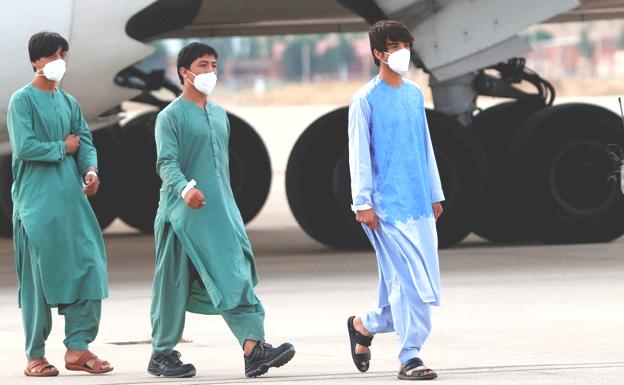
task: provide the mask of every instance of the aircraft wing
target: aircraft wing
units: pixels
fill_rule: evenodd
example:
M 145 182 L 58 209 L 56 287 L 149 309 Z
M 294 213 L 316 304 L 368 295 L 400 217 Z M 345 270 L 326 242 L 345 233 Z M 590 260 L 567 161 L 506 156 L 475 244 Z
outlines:
M 417 22 L 453 3 L 464 2 L 460 0 L 318 0 L 313 1 L 273 0 L 176 0 L 161 0 L 155 2 L 132 19 L 128 26 L 128 32 L 141 40 L 152 40 L 164 38 L 210 36 L 240 36 L 367 31 L 370 22 L 385 17 L 401 19 L 409 18 Z M 580 6 L 539 22 L 562 22 L 620 18 L 624 17 L 624 0 L 580 0 Z M 476 8 L 486 5 L 487 1 L 480 0 L 469 2 Z M 566 3 L 560 0 L 551 0 L 552 5 Z M 515 2 L 519 8 L 521 2 Z
M 335 0 L 300 1 L 296 0 L 202 0 L 161 0 L 155 2 L 131 19 L 128 24 L 128 34 L 140 40 L 148 41 L 162 38 L 240 36 L 290 34 L 366 31 L 368 25 L 363 18 Z
M 583 0 L 580 6 L 570 11 L 550 19 L 546 22 L 566 22 L 600 20 L 607 19 L 624 18 L 624 0 Z

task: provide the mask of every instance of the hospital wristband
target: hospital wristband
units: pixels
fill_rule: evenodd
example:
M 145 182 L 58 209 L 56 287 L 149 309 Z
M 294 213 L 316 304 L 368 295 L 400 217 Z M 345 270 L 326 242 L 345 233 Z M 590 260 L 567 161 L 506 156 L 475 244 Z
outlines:
M 196 182 L 193 178 L 191 181 L 187 183 L 184 189 L 182 190 L 181 195 L 182 199 L 184 199 L 186 194 L 192 189 L 195 188 L 196 184 Z
M 367 204 L 363 204 L 359 205 L 351 205 L 351 208 L 354 213 L 356 213 L 359 211 L 371 209 L 373 208 L 371 205 Z

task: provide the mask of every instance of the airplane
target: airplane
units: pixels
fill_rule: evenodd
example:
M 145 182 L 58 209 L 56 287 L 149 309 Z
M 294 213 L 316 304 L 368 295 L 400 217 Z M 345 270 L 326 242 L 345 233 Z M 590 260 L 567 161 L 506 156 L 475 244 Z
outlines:
M 601 107 L 584 103 L 554 104 L 555 90 L 551 83 L 526 67 L 522 57 L 532 49 L 517 33 L 534 24 L 624 18 L 624 0 L 325 0 L 305 1 L 283 0 L 110 0 L 95 2 L 84 0 L 27 0 L 4 3 L 0 18 L 2 70 L 0 74 L 0 234 L 11 235 L 11 158 L 6 127 L 6 111 L 10 94 L 32 79 L 25 45 L 31 35 L 42 30 L 56 31 L 68 39 L 70 69 L 60 85 L 76 97 L 89 123 L 98 152 L 102 187 L 91 203 L 103 229 L 117 217 L 133 227 L 150 233 L 157 206 L 160 181 L 155 172 L 154 122 L 156 114 L 180 93 L 180 87 L 165 78 L 163 69 L 145 73 L 133 65 L 153 52 L 148 43 L 167 38 L 214 37 L 366 31 L 376 21 L 387 18 L 402 21 L 416 36 L 412 53 L 413 64 L 429 73 L 434 108 L 426 111 L 446 199 L 444 213 L 437 223 L 439 247 L 451 247 L 473 232 L 493 242 L 539 241 L 549 243 L 606 242 L 624 235 L 624 199 L 615 180 L 609 179 L 615 168 L 606 145 L 624 146 L 624 132 L 618 115 Z M 302 229 L 315 240 L 334 248 L 364 247 L 368 243 L 350 208 L 350 185 L 347 156 L 347 105 L 320 117 L 305 130 L 293 147 L 286 170 L 286 187 L 289 206 Z M 231 184 L 245 223 L 257 214 L 267 198 L 271 181 L 271 167 L 266 147 L 251 125 L 229 112 L 231 124 L 230 153 Z M 475 104 L 478 95 L 505 97 L 510 100 L 479 112 Z M 136 114 L 124 107 L 124 100 L 149 106 Z M 528 83 L 534 91 L 519 86 Z

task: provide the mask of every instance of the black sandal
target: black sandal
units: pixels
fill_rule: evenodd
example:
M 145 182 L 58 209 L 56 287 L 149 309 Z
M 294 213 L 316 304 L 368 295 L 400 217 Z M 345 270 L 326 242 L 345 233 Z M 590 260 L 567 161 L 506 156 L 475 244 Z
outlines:
M 414 369 L 420 366 L 424 366 L 423 361 L 419 358 L 414 358 L 407 361 L 401 368 L 398 374 L 398 379 L 405 380 L 432 380 L 437 378 L 437 374 L 432 370 L 425 367 L 424 369 L 414 370 Z M 424 372 L 432 372 L 425 375 Z M 409 375 L 406 373 L 413 370 Z
M 355 351 L 356 344 L 368 347 L 372 345 L 371 344 L 373 339 L 372 335 L 371 338 L 360 333 L 354 328 L 353 321 L 356 316 L 350 316 L 347 321 L 348 331 L 350 342 L 351 353 L 353 361 L 357 369 L 361 372 L 366 372 L 369 368 L 371 357 L 370 351 L 366 353 L 362 353 L 356 354 Z

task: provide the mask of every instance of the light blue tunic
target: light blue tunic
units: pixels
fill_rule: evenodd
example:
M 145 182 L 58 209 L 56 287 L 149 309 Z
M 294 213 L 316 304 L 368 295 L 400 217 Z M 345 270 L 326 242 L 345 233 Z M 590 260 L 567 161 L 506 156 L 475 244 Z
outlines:
M 373 332 L 384 332 L 396 330 L 402 342 L 401 362 L 405 362 L 417 354 L 430 329 L 429 312 L 422 307 L 440 304 L 440 284 L 436 229 L 432 203 L 444 201 L 443 194 L 425 114 L 423 93 L 417 84 L 405 79 L 401 87 L 391 87 L 377 76 L 355 93 L 349 108 L 349 157 L 353 206 L 353 211 L 374 208 L 379 220 L 379 228 L 375 231 L 363 226 L 377 254 L 379 267 L 380 281 L 378 300 L 371 311 L 363 317 L 365 325 Z M 420 323 L 420 327 L 412 328 L 414 322 Z M 417 332 L 418 337 L 408 335 Z

